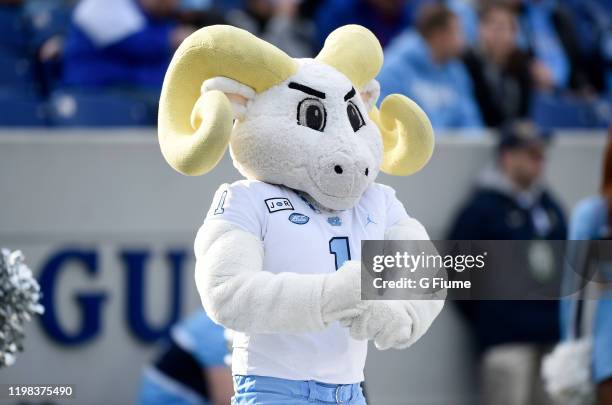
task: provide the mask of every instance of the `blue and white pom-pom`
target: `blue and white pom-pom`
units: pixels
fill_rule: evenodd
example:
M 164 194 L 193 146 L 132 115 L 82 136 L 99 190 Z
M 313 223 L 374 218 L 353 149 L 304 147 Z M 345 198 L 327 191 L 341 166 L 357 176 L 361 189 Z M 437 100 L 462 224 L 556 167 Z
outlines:
M 23 254 L 19 251 L 12 252 L 6 249 L 0 249 L 0 368 L 12 365 L 15 361 L 17 352 L 23 350 L 24 328 L 24 323 L 30 321 L 33 315 L 43 313 L 44 308 L 39 304 L 40 288 L 30 269 L 25 265 Z
M 581 339 L 568 341 L 558 344 L 552 352 L 544 358 L 542 366 L 542 376 L 544 380 L 546 390 L 556 403 L 566 405 L 591 405 L 595 403 L 595 397 L 594 386 L 591 379 L 591 358 L 592 342 L 590 338 L 586 337 Z

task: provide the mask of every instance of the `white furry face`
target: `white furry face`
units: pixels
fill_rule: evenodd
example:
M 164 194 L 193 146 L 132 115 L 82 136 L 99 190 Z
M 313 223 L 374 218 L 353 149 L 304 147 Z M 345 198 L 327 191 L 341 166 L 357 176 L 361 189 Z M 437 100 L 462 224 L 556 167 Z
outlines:
M 235 166 L 245 177 L 282 185 L 306 192 L 324 207 L 336 210 L 351 208 L 377 176 L 382 160 L 382 142 L 378 127 L 368 118 L 367 109 L 359 94 L 348 79 L 332 67 L 311 59 L 303 59 L 297 73 L 285 81 L 255 96 L 249 103 L 242 119 L 236 121 L 230 141 L 231 151 Z

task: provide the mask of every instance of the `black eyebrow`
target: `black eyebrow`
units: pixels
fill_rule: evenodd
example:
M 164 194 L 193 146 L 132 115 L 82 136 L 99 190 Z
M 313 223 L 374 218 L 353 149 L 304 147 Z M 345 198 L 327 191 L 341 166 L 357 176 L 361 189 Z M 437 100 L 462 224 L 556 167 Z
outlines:
M 325 99 L 326 97 L 325 93 L 319 91 L 311 88 L 307 86 L 294 82 L 290 82 L 288 86 L 289 88 L 301 91 L 307 94 L 317 97 L 321 99 Z
M 353 86 L 350 91 L 344 96 L 344 101 L 348 101 L 350 99 L 354 96 L 355 96 L 356 92 Z

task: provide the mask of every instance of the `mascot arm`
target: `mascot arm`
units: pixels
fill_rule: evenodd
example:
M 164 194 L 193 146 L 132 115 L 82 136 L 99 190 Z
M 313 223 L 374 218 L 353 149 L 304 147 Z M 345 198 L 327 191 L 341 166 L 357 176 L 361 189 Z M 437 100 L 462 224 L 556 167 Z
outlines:
M 251 333 L 295 333 L 321 330 L 337 319 L 357 316 L 360 299 L 360 262 L 348 262 L 336 272 L 328 274 L 300 274 L 285 272 L 276 274 L 263 270 L 264 250 L 260 239 L 236 225 L 224 220 L 206 223 L 200 228 L 195 242 L 196 264 L 196 283 L 203 305 L 212 320 L 232 330 Z
M 412 332 L 410 338 L 393 346 L 395 348 L 404 348 L 410 346 L 424 335 L 441 311 L 444 305 L 444 299 L 446 294 L 442 292 L 439 300 L 416 300 L 394 301 L 395 308 L 405 312 L 411 320 L 412 324 Z M 424 226 L 416 219 L 409 217 L 401 220 L 396 224 L 388 228 L 385 233 L 385 240 L 430 240 L 429 236 Z M 380 342 L 384 345 L 385 342 Z
M 386 300 L 370 301 L 366 310 L 360 315 L 352 319 L 346 319 L 341 322 L 349 327 L 351 336 L 359 340 L 372 339 L 378 349 L 383 350 L 391 348 L 402 349 L 410 346 L 424 335 L 440 312 L 444 304 L 444 294 L 441 294 L 440 300 Z M 429 237 L 423 225 L 415 219 L 406 216 L 390 227 L 385 232 L 385 240 L 411 240 L 428 241 Z
M 417 220 L 411 217 L 404 217 L 395 224 L 387 228 L 385 232 L 385 240 L 431 240 L 424 226 Z

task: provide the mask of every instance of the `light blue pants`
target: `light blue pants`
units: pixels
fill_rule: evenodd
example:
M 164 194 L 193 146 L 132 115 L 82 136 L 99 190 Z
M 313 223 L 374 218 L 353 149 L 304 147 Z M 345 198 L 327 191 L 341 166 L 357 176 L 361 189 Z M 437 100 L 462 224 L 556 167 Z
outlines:
M 324 404 L 366 405 L 366 401 L 359 384 L 352 384 L 342 385 L 321 383 L 314 381 L 298 381 L 262 376 L 234 376 L 234 385 L 235 395 L 232 399 L 232 405 L 301 405 Z

